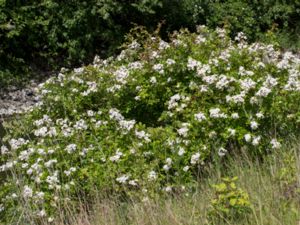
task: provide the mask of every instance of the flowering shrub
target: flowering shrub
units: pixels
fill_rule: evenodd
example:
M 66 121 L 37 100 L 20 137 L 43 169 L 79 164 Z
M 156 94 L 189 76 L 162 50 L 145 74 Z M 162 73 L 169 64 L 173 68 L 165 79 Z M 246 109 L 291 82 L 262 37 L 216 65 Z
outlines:
M 92 65 L 70 71 L 63 69 L 58 76 L 50 79 L 40 86 L 41 101 L 20 119 L 11 122 L 10 131 L 5 140 L 6 144 L 1 147 L 1 171 L 6 174 L 6 181 L 1 187 L 1 205 L 2 213 L 8 216 L 20 209 L 29 211 L 28 215 L 37 219 L 42 218 L 50 222 L 55 220 L 56 209 L 63 202 L 75 202 L 81 194 L 92 198 L 95 189 L 99 191 L 125 193 L 135 193 L 140 189 L 145 198 L 155 192 L 184 191 L 182 185 L 189 187 L 209 160 L 216 157 L 226 157 L 234 147 L 241 148 L 254 154 L 261 154 L 278 149 L 283 138 L 299 133 L 300 105 L 300 76 L 299 59 L 289 52 L 282 54 L 272 46 L 258 43 L 247 44 L 245 36 L 240 33 L 233 42 L 223 30 L 210 31 L 206 27 L 200 26 L 197 33 L 190 33 L 184 30 L 174 34 L 169 44 L 154 36 L 145 39 L 133 40 L 119 56 L 102 60 L 96 57 Z

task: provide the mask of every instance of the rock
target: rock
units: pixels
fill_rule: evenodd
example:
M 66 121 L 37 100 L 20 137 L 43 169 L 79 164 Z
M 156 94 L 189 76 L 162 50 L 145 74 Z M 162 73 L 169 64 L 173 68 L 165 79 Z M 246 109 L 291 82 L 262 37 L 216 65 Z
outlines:
M 8 91 L 0 93 L 0 121 L 2 117 L 3 118 L 19 113 L 23 112 L 29 109 L 36 104 L 39 100 L 38 96 L 36 94 L 36 87 L 39 85 L 34 81 L 30 81 L 32 82 L 29 82 L 28 86 L 22 89 L 18 88 L 14 86 L 8 88 Z

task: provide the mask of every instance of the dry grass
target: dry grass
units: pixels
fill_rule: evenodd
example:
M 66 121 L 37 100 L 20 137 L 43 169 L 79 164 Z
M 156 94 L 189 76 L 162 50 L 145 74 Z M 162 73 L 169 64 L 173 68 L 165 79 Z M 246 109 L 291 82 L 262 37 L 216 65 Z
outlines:
M 300 193 L 296 193 L 298 185 L 298 191 L 300 191 L 300 145 L 293 146 L 292 150 L 288 147 L 280 152 L 278 152 L 269 157 L 264 163 L 258 162 L 254 162 L 241 153 L 226 162 L 226 167 L 213 165 L 206 177 L 199 180 L 199 187 L 193 194 L 178 196 L 161 197 L 153 200 L 143 202 L 139 202 L 131 200 L 123 201 L 117 200 L 113 197 L 96 199 L 91 210 L 82 207 L 79 214 L 74 214 L 70 208 L 68 215 L 61 215 L 61 221 L 68 217 L 68 222 L 60 222 L 55 225 L 63 225 L 67 224 L 78 225 L 205 225 L 226 225 L 300 225 Z M 210 200 L 214 194 L 211 185 L 220 181 L 222 176 L 239 176 L 238 185 L 248 192 L 252 206 L 252 210 L 243 221 L 237 221 L 209 222 L 206 220 Z M 295 178 L 299 179 L 295 183 L 287 185 L 285 182 L 279 180 L 278 175 L 283 168 L 287 168 L 287 172 L 291 166 L 297 169 L 294 179 Z M 293 154 L 295 160 L 291 165 L 287 165 L 284 159 L 287 154 Z

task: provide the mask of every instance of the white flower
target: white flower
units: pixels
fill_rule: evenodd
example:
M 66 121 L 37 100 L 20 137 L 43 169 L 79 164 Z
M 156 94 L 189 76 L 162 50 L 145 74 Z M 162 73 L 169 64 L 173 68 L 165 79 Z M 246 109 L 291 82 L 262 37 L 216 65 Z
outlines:
M 150 83 L 155 84 L 157 83 L 157 80 L 155 76 L 152 76 L 150 79 Z
M 166 193 L 167 192 L 171 192 L 172 191 L 172 187 L 168 186 L 165 188 Z
M 78 68 L 74 68 L 74 72 L 78 74 L 82 73 L 84 70 L 84 68 L 82 67 Z
M 158 72 L 158 73 L 163 74 L 164 73 L 164 69 L 162 64 L 156 64 L 152 67 L 153 69 L 154 70 Z
M 251 134 L 245 134 L 244 138 L 246 142 L 250 142 L 252 137 L 251 138 Z
M 118 110 L 114 108 L 113 108 L 109 110 L 110 119 L 113 119 L 117 121 L 124 120 L 124 118 L 119 111 L 120 110 Z
M 136 122 L 135 120 L 121 120 L 120 122 L 119 120 L 119 124 L 121 128 L 122 129 L 125 131 L 122 133 L 126 133 L 130 131 L 134 126 Z
M 232 113 L 231 116 L 231 118 L 236 119 L 240 118 L 239 117 L 239 114 L 237 113 Z
M 281 147 L 280 141 L 279 143 L 276 139 L 273 138 L 270 142 L 270 144 L 271 144 L 273 149 L 277 149 Z
M 136 179 L 135 180 L 131 180 L 127 183 L 132 186 L 137 186 L 138 184 Z
M 184 148 L 180 147 L 178 153 L 179 156 L 182 156 L 185 152 Z
M 42 127 L 39 129 L 34 131 L 34 135 L 38 137 L 38 136 L 45 137 L 47 135 L 47 131 L 48 131 L 47 127 Z
M 170 47 L 168 43 L 162 40 L 160 40 L 159 45 L 159 49 L 162 50 L 166 49 Z
M 187 127 L 183 127 L 177 130 L 177 131 L 180 136 L 186 137 L 189 130 Z
M 268 88 L 263 86 L 264 87 L 261 87 L 255 95 L 261 97 L 265 97 L 271 93 L 271 89 Z
M 155 171 L 150 171 L 148 175 L 148 180 L 151 181 L 156 180 L 157 179 L 157 175 Z
M 140 139 L 144 139 L 147 143 L 151 141 L 149 137 L 151 136 L 149 134 L 142 130 L 142 131 L 135 130 L 135 135 Z
M 220 157 L 226 156 L 225 155 L 227 152 L 227 150 L 222 147 L 220 149 L 219 147 L 218 154 Z
M 23 191 L 23 197 L 26 198 L 31 198 L 33 195 L 33 191 L 29 186 L 25 185 Z
M 95 114 L 96 113 L 92 110 L 88 110 L 87 113 L 88 118 L 89 117 L 93 117 Z
M 230 136 L 234 136 L 236 134 L 236 130 L 231 128 L 228 128 L 228 133 L 229 131 Z
M 171 97 L 168 103 L 168 108 L 169 110 L 174 108 L 178 106 L 178 103 L 177 103 L 181 98 L 182 97 L 178 94 L 175 94 L 175 95 Z
M 256 130 L 258 127 L 258 123 L 255 121 L 251 121 L 250 124 L 251 129 Z
M 9 151 L 9 149 L 4 145 L 2 145 L 1 148 L 1 154 L 4 155 L 8 153 Z
M 167 171 L 170 169 L 170 166 L 168 165 L 164 165 L 163 168 L 166 172 Z
M 123 157 L 123 153 L 118 150 L 117 150 L 114 156 L 112 156 L 108 159 L 110 159 L 110 161 L 114 162 L 118 162 L 121 157 L 122 155 Z
M 222 113 L 220 109 L 218 108 L 213 108 L 209 110 L 210 116 L 212 118 L 225 118 L 227 117 L 226 114 Z
M 277 85 L 278 83 L 277 78 L 273 78 L 272 76 L 268 75 L 268 76 L 264 83 L 263 82 L 263 86 L 265 86 L 271 88 Z
M 77 130 L 86 130 L 88 127 L 85 121 L 86 120 L 81 119 L 75 123 L 74 128 Z
M 189 70 L 193 70 L 198 67 L 202 65 L 201 64 L 200 62 L 189 57 L 188 60 L 187 67 Z
M 167 158 L 166 161 L 167 165 L 171 165 L 172 163 L 172 159 L 171 158 Z
M 260 119 L 265 117 L 264 116 L 262 112 L 258 112 L 260 113 L 256 113 L 256 117 Z
M 136 50 L 141 46 L 135 39 L 133 42 L 128 45 L 128 48 L 135 50 Z
M 44 209 L 40 211 L 37 213 L 37 216 L 42 217 L 46 216 L 46 211 Z
M 187 172 L 189 170 L 189 166 L 185 166 L 183 169 L 184 172 Z
M 200 157 L 200 153 L 196 153 L 192 155 L 191 158 L 190 163 L 193 165 L 195 165 L 198 161 Z
M 116 79 L 116 81 L 122 84 L 126 84 L 127 83 L 126 79 L 127 79 L 129 75 L 129 71 L 125 66 L 121 66 L 119 69 L 114 72 L 114 75 Z
M 176 63 L 175 60 L 171 59 L 167 59 L 166 63 L 169 65 L 172 65 Z
M 252 144 L 255 146 L 259 145 L 261 138 L 260 136 L 256 136 L 258 137 L 254 137 L 252 141 Z
M 69 144 L 68 147 L 67 145 L 65 150 L 70 154 L 74 152 L 75 150 L 76 152 L 77 146 L 76 144 Z
M 200 44 L 206 42 L 206 38 L 204 36 L 200 35 L 199 34 L 196 38 L 195 42 L 196 44 Z
M 0 212 L 3 212 L 5 209 L 6 208 L 2 205 L 4 204 L 0 204 Z
M 226 102 L 230 102 L 228 103 L 232 102 L 236 104 L 240 103 L 244 103 L 245 101 L 245 92 L 242 92 L 242 93 L 235 95 L 231 96 L 227 95 L 226 98 Z
M 194 114 L 195 119 L 200 122 L 206 119 L 206 115 L 205 117 L 204 113 L 200 112 L 196 114 Z
M 143 67 L 143 63 L 142 63 L 138 61 L 134 62 L 133 62 L 128 65 L 130 69 L 137 70 L 138 69 L 142 69 Z
M 116 177 L 116 181 L 122 184 L 125 184 L 126 182 L 129 178 L 129 176 L 125 175 L 122 176 L 117 178 Z

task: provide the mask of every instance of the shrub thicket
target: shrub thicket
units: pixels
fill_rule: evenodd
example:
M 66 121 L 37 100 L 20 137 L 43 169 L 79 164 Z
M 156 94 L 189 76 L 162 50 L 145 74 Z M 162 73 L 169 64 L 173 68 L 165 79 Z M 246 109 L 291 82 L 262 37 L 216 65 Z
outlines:
M 129 39 L 130 43 L 116 58 L 100 59 L 96 56 L 94 64 L 71 71 L 62 70 L 60 74 L 41 85 L 41 102 L 24 116 L 12 122 L 5 144 L 1 149 L 2 171 L 7 176 L 6 183 L 1 186 L 1 202 L 3 209 L 1 218 L 13 217 L 18 212 L 34 219 L 47 219 L 51 221 L 56 209 L 65 202 L 76 201 L 82 196 L 93 197 L 94 191 L 98 192 L 135 194 L 147 198 L 158 192 L 174 192 L 189 191 L 195 183 L 198 175 L 211 161 L 220 160 L 236 148 L 248 151 L 250 155 L 263 157 L 267 153 L 280 149 L 281 141 L 300 132 L 300 76 L 299 59 L 289 52 L 282 54 L 271 45 L 255 43 L 247 44 L 245 35 L 239 33 L 233 42 L 222 28 L 212 32 L 205 27 L 199 27 L 197 33 L 190 33 L 184 30 L 174 34 L 169 43 L 138 29 L 145 37 L 137 35 L 136 39 Z
M 300 3 L 296 1 L 275 2 L 270 0 L 266 1 L 255 1 L 235 0 L 225 1 L 213 0 L 132 0 L 128 1 L 118 0 L 103 0 L 69 1 L 47 0 L 34 1 L 0 0 L 0 82 L 8 82 L 11 72 L 21 78 L 27 73 L 29 68 L 49 69 L 64 65 L 72 65 L 87 62 L 96 54 L 108 55 L 116 52 L 116 48 L 133 25 L 133 23 L 146 26 L 149 30 L 153 30 L 160 21 L 165 21 L 161 34 L 166 37 L 167 33 L 182 27 L 187 27 L 193 30 L 197 24 L 206 24 L 211 27 L 222 26 L 228 26 L 234 35 L 241 30 L 252 40 L 257 39 L 263 32 L 276 26 L 282 31 L 287 29 L 291 35 L 281 35 L 282 39 L 287 42 L 300 32 L 296 30 L 299 25 L 299 9 Z

